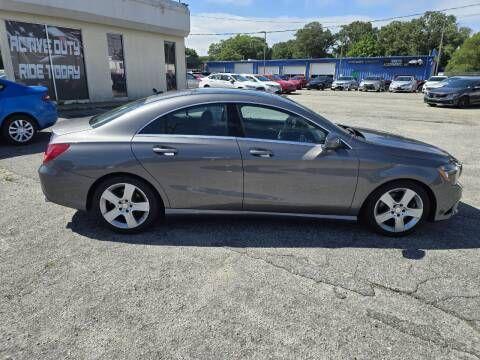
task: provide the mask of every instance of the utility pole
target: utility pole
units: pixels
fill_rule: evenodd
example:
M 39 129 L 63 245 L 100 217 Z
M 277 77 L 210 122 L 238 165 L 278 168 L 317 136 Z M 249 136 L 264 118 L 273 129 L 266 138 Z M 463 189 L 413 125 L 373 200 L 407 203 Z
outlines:
M 265 31 L 263 31 L 265 44 L 264 43 L 263 56 L 263 72 L 265 75 L 266 65 L 266 56 L 267 38 L 267 32 Z
M 435 68 L 435 75 L 438 75 L 439 64 L 440 62 L 442 50 L 444 37 L 444 34 L 446 23 L 447 18 L 445 18 L 442 28 L 441 37 L 440 41 L 438 54 L 437 56 L 437 60 Z

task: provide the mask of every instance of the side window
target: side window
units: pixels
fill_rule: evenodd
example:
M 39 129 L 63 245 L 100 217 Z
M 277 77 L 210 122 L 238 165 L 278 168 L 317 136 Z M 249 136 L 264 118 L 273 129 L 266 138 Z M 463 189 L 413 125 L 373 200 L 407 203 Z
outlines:
M 191 74 L 187 73 L 187 79 L 191 80 L 195 80 L 195 77 Z
M 245 137 L 269 140 L 277 140 L 290 141 L 304 143 L 315 143 L 320 144 L 324 143 L 327 133 L 322 129 L 312 124 L 303 118 L 297 115 L 282 111 L 266 107 L 247 105 L 239 105 L 239 111 L 242 119 L 245 135 Z
M 230 76 L 226 75 L 221 75 L 221 80 L 226 81 L 230 81 L 231 77 L 230 79 Z
M 210 104 L 206 105 L 192 107 L 175 111 L 169 114 L 165 115 L 146 126 L 141 132 L 141 134 L 160 134 L 183 135 L 225 136 L 228 136 L 227 107 L 222 104 Z

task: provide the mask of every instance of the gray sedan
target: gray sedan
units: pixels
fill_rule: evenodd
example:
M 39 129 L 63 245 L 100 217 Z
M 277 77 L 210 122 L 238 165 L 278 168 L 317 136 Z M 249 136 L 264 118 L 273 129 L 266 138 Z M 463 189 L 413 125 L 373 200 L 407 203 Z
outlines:
M 458 181 L 462 165 L 451 155 L 431 145 L 385 133 L 336 125 L 306 108 L 288 99 L 264 93 L 219 89 L 197 89 L 141 99 L 88 120 L 65 121 L 55 127 L 39 172 L 43 191 L 47 199 L 61 205 L 89 211 L 112 230 L 129 233 L 140 231 L 152 224 L 159 215 L 172 212 L 219 213 L 237 214 L 241 213 L 303 215 L 327 218 L 362 219 L 380 234 L 398 236 L 410 233 L 426 220 L 445 220 L 456 213 L 462 190 Z

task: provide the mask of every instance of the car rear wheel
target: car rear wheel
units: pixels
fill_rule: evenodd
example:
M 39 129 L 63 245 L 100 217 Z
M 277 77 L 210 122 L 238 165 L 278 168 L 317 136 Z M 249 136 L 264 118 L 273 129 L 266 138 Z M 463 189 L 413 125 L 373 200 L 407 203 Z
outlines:
M 14 145 L 24 145 L 30 143 L 33 139 L 36 133 L 37 129 L 36 122 L 31 118 L 25 115 L 18 115 L 8 118 L 4 123 L 2 129 L 3 137 L 10 143 Z
M 469 98 L 466 96 L 462 97 L 458 100 L 458 107 L 461 108 L 465 108 L 469 106 Z
M 414 182 L 408 181 L 396 181 L 381 187 L 374 192 L 370 197 L 364 209 L 364 217 L 370 227 L 376 232 L 386 236 L 397 237 L 408 235 L 417 229 L 425 220 L 428 216 L 430 209 L 430 201 L 428 195 L 423 187 Z
M 141 232 L 152 224 L 157 218 L 161 208 L 158 198 L 152 187 L 143 181 L 132 177 L 124 176 L 118 176 L 107 180 L 98 185 L 94 193 L 93 200 L 93 210 L 97 218 L 107 227 L 117 232 L 124 233 L 134 233 Z

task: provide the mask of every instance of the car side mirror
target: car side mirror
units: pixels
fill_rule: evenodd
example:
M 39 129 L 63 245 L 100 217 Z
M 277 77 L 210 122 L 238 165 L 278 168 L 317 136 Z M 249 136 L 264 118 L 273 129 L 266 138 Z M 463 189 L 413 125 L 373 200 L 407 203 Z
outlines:
M 334 135 L 328 135 L 323 146 L 323 149 L 327 151 L 329 150 L 334 151 L 345 147 L 344 143 L 343 142 L 338 136 Z

